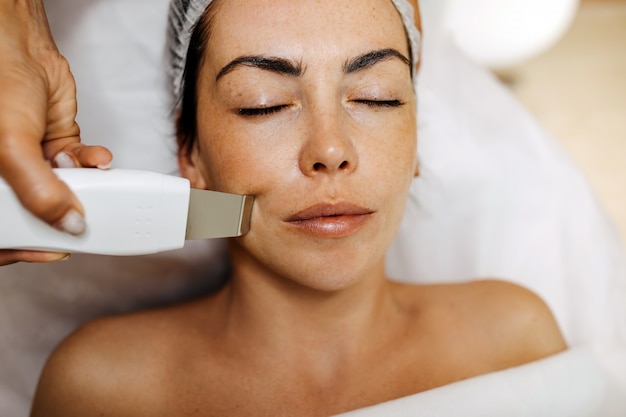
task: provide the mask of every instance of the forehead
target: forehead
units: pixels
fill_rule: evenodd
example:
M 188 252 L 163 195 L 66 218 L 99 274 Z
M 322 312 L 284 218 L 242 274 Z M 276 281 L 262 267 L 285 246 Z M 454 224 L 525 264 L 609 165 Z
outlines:
M 293 57 L 299 57 L 305 60 L 309 57 L 323 57 L 329 59 L 336 57 L 343 59 L 367 51 L 386 48 L 394 48 L 408 56 L 409 50 L 403 23 L 391 0 L 219 0 L 210 21 L 208 49 L 210 50 L 210 60 L 218 64 L 228 62 L 236 57 L 249 55 L 264 54 Z

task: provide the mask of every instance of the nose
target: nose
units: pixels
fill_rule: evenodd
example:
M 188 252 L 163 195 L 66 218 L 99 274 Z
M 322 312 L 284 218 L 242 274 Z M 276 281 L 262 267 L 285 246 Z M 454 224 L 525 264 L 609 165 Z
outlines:
M 321 175 L 335 175 L 339 173 L 350 173 L 356 169 L 358 162 L 357 152 L 348 132 L 348 128 L 345 123 L 342 124 L 339 118 L 325 114 L 327 116 L 318 118 L 316 122 L 310 124 L 308 131 L 306 140 L 301 150 L 299 161 L 300 169 L 306 176 L 313 177 Z

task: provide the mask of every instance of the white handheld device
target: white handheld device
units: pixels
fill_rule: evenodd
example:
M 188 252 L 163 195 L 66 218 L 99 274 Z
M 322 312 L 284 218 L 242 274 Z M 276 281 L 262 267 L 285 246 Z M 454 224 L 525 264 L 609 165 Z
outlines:
M 248 231 L 253 202 L 253 197 L 212 191 L 191 189 L 187 179 L 146 171 L 116 169 L 108 170 L 74 168 L 70 169 L 54 169 L 55 174 L 68 185 L 77 196 L 84 208 L 87 230 L 83 235 L 75 236 L 56 230 L 24 209 L 9 186 L 0 177 L 0 249 L 28 249 L 61 252 L 77 252 L 114 255 L 134 255 L 155 253 L 183 247 L 185 239 L 198 239 L 240 236 Z

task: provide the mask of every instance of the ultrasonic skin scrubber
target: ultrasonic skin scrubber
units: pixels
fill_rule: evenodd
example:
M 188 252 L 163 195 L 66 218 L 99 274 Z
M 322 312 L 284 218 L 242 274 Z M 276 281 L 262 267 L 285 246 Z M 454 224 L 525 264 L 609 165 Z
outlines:
M 146 171 L 117 169 L 107 170 L 80 168 L 54 169 L 55 174 L 69 186 L 83 205 L 87 230 L 81 235 L 75 236 L 56 230 L 23 208 L 10 187 L 0 177 L 0 249 L 24 249 L 60 252 L 74 252 L 113 255 L 133 255 L 148 254 L 182 248 L 187 239 L 204 239 L 240 236 L 248 232 L 254 197 L 205 190 L 191 189 L 189 181 L 183 178 Z

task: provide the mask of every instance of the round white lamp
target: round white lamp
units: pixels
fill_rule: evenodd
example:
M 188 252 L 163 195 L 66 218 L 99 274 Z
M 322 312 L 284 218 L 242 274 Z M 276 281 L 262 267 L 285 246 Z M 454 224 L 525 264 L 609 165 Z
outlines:
M 450 32 L 457 45 L 472 59 L 493 69 L 501 69 L 515 65 L 549 48 L 560 38 L 570 25 L 578 8 L 579 0 L 421 0 L 432 8 L 432 3 L 437 2 L 442 14 L 442 24 L 445 30 Z

